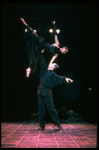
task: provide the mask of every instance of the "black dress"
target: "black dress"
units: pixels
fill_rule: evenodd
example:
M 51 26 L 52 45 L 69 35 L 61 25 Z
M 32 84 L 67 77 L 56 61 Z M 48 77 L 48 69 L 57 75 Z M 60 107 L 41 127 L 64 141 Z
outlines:
M 48 55 L 48 56 L 52 54 L 53 55 L 61 52 L 59 51 L 60 49 L 56 47 L 51 44 L 46 43 L 43 38 L 41 38 L 30 30 L 28 26 L 27 28 L 28 29 L 27 32 L 27 49 L 28 61 L 28 65 L 27 63 L 28 67 L 29 67 L 31 68 L 33 72 L 35 72 L 37 67 L 39 63 L 39 59 L 41 54 L 41 52 L 44 48 L 44 53 Z

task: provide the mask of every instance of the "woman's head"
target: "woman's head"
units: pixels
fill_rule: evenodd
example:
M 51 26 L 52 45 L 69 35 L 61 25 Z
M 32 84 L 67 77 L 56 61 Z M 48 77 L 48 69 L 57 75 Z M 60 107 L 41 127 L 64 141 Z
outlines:
M 64 54 L 68 52 L 68 47 L 64 46 L 66 47 L 60 48 L 60 52 Z

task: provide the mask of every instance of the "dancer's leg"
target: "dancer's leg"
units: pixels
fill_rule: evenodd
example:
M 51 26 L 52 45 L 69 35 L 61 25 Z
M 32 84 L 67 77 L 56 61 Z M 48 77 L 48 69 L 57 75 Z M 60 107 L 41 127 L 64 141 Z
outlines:
M 53 98 L 51 96 L 47 96 L 45 97 L 44 97 L 48 110 L 54 123 L 54 125 L 55 125 L 59 126 L 60 124 L 60 123 L 57 112 L 53 103 Z
M 45 102 L 43 96 L 39 95 L 38 94 L 38 98 L 39 112 L 39 123 L 41 128 L 45 127 L 45 120 L 44 122 L 45 116 Z

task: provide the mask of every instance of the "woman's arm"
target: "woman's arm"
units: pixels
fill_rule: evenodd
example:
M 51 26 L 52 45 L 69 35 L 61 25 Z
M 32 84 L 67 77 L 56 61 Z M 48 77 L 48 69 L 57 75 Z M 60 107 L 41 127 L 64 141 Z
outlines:
M 59 48 L 59 43 L 57 35 L 55 35 L 55 42 L 57 47 Z
M 58 54 L 55 54 L 52 58 L 49 64 L 49 65 L 53 63 L 54 61 L 58 56 Z
M 20 18 L 22 22 L 23 22 L 25 26 L 28 26 L 30 30 L 34 30 L 30 27 L 29 26 L 26 22 L 25 22 L 23 18 Z
M 54 21 L 52 22 L 54 26 L 54 28 L 55 40 L 55 44 L 52 44 L 58 48 L 60 47 L 59 44 L 58 35 L 57 37 L 56 29 L 56 25 L 55 27 L 56 22 Z

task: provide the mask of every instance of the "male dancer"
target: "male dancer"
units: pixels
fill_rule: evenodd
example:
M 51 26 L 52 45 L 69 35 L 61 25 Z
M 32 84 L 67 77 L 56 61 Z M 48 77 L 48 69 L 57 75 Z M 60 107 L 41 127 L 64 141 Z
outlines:
M 74 81 L 69 78 L 67 78 L 63 76 L 59 76 L 59 75 L 53 72 L 53 71 L 59 67 L 56 63 L 50 63 L 48 67 L 47 69 L 47 67 L 45 59 L 43 55 L 41 53 L 40 58 L 40 84 L 39 84 L 37 92 L 38 96 L 39 110 L 39 114 L 40 128 L 38 129 L 43 130 L 45 129 L 45 120 L 44 122 L 45 116 L 45 103 L 47 107 L 52 119 L 54 123 L 54 125 L 57 125 L 60 131 L 61 129 L 62 131 L 62 127 L 60 126 L 60 122 L 55 108 L 53 102 L 52 92 L 52 88 L 58 85 L 63 85 L 61 84 L 68 82 L 66 83 L 72 82 Z M 27 72 L 28 76 L 29 78 L 29 75 Z
M 49 112 L 54 123 L 55 126 L 56 124 L 61 131 L 62 129 L 61 125 L 60 127 L 60 122 L 55 108 L 53 102 L 52 91 L 53 87 L 54 87 L 58 85 L 63 85 L 61 84 L 68 82 L 66 83 L 72 82 L 74 81 L 69 78 L 67 78 L 63 76 L 59 76 L 59 75 L 53 72 L 56 68 L 57 70 L 59 66 L 55 63 L 50 63 L 48 67 L 48 68 L 47 70 L 47 65 L 45 63 L 45 59 L 44 61 L 43 54 L 40 59 L 40 66 L 41 70 L 40 79 L 40 85 L 38 87 L 38 91 L 37 91 L 39 103 L 39 112 L 40 126 L 40 130 L 44 130 L 45 126 L 44 117 L 45 119 L 45 105 L 46 103 Z

